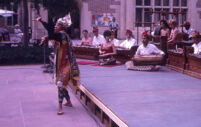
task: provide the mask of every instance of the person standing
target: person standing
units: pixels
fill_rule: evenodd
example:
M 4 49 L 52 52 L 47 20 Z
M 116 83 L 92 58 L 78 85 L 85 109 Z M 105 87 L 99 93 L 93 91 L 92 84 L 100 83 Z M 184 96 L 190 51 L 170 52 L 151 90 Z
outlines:
M 65 31 L 69 25 L 68 23 L 68 19 L 64 17 L 65 18 L 62 18 L 58 19 L 54 28 L 54 33 L 52 33 L 51 41 L 55 46 L 56 44 L 56 84 L 58 88 L 58 99 L 59 103 L 57 115 L 61 115 L 63 114 L 62 107 L 63 99 L 65 98 L 67 101 L 67 103 L 63 105 L 72 107 L 72 105 L 69 94 L 68 93 L 67 88 L 69 81 L 71 81 L 74 88 L 77 89 L 77 82 L 79 79 L 79 70 L 77 62 L 73 52 L 72 43 L 69 36 Z M 45 42 L 47 38 L 43 38 L 41 43 L 43 43 Z
M 184 32 L 188 35 L 188 39 L 192 40 L 190 39 L 192 39 L 192 35 L 195 30 L 196 29 L 191 28 L 191 26 L 190 22 L 186 21 L 185 20 L 183 27 L 184 25 L 184 27 L 186 31 Z
M 166 20 L 162 20 L 160 21 L 161 27 L 160 36 L 164 37 L 164 36 L 168 38 L 170 35 L 170 29 L 168 24 Z
M 109 26 L 110 30 L 115 32 L 115 38 L 117 38 L 117 37 L 119 26 L 116 21 L 115 17 L 114 16 L 112 20 L 109 24 Z
M 176 20 L 170 20 L 169 22 L 171 29 L 170 35 L 168 39 L 168 43 L 174 43 L 174 42 L 179 40 L 180 39 L 178 35 L 179 35 L 180 31 L 178 30 Z

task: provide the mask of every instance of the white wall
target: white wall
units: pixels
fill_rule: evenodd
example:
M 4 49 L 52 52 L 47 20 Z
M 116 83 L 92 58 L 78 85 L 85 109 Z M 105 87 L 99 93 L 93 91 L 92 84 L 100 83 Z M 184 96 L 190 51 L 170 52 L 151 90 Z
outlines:
M 88 3 L 84 1 L 80 3 L 82 4 L 81 5 L 80 10 L 81 10 L 80 15 L 81 16 L 80 19 L 81 21 L 80 26 L 81 32 L 83 31 L 82 30 L 86 29 L 88 30 L 90 35 L 92 35 L 92 31 L 93 27 L 91 22 L 92 18 L 92 13 L 94 12 L 89 11 L 88 4 Z M 111 8 L 115 9 L 116 12 L 111 14 L 116 18 L 117 23 L 120 24 L 119 21 L 120 23 L 120 9 L 119 11 L 120 6 L 118 5 L 111 5 Z M 99 33 L 102 34 L 103 34 L 104 31 L 109 29 L 109 27 L 99 27 Z M 82 36 L 82 35 L 81 33 L 81 38 Z M 115 0 L 118 1 L 120 0 Z M 120 35 L 120 32 L 119 33 Z
M 200 33 L 201 31 L 201 17 L 199 13 L 198 14 L 199 10 L 201 13 L 201 8 L 197 8 L 196 5 L 196 4 L 198 1 L 201 2 L 201 1 L 198 0 L 194 0 L 197 2 L 192 2 L 188 0 L 189 9 L 188 20 L 189 22 L 190 20 L 191 24 L 192 28 L 193 28 L 199 31 Z

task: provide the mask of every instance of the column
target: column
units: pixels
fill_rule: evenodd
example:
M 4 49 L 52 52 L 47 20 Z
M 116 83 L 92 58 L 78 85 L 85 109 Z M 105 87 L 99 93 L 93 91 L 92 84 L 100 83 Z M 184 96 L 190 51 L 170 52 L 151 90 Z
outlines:
M 92 30 L 91 25 L 91 17 L 92 15 L 90 11 L 89 10 L 88 6 L 88 2 L 82 2 L 81 6 L 80 9 L 81 7 L 80 16 L 80 22 L 81 20 L 80 27 L 80 31 L 81 33 L 83 29 L 87 29 L 89 32 L 89 34 Z
M 125 36 L 125 29 L 126 25 L 125 27 L 126 23 L 126 0 L 121 0 L 120 7 L 120 38 L 124 38 Z
M 126 0 L 126 29 L 128 29 L 133 30 L 134 26 L 134 8 L 135 10 L 134 5 L 134 0 Z

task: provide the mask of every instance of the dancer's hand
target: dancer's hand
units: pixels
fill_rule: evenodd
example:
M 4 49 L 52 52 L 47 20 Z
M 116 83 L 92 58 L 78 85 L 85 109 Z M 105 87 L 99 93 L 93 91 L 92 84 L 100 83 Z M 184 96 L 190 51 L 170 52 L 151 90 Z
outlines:
M 37 18 L 32 20 L 34 21 L 41 22 L 42 20 L 42 18 L 40 17 Z
M 45 44 L 46 40 L 47 42 L 48 36 L 45 36 L 41 38 L 41 41 L 39 45 L 41 46 L 41 45 Z

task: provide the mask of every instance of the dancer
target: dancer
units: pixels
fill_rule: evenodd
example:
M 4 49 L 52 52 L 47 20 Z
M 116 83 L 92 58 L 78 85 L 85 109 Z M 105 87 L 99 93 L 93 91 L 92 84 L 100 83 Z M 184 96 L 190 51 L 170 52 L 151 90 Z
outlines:
M 70 24 L 69 23 L 69 19 L 66 17 L 65 17 L 57 20 L 54 30 L 54 33 L 52 34 L 51 41 L 54 45 L 56 45 L 57 50 L 56 51 L 56 84 L 58 88 L 58 92 L 59 106 L 57 114 L 60 115 L 64 114 L 63 113 L 62 108 L 63 99 L 65 98 L 67 101 L 68 102 L 64 105 L 72 107 L 72 105 L 69 94 L 68 93 L 67 88 L 69 81 L 71 81 L 74 88 L 77 89 L 77 82 L 79 79 L 79 70 L 78 66 L 76 62 L 76 59 L 73 53 L 72 44 L 69 36 L 65 31 Z M 46 41 L 47 37 L 46 37 L 42 39 L 42 43 L 44 43 Z

